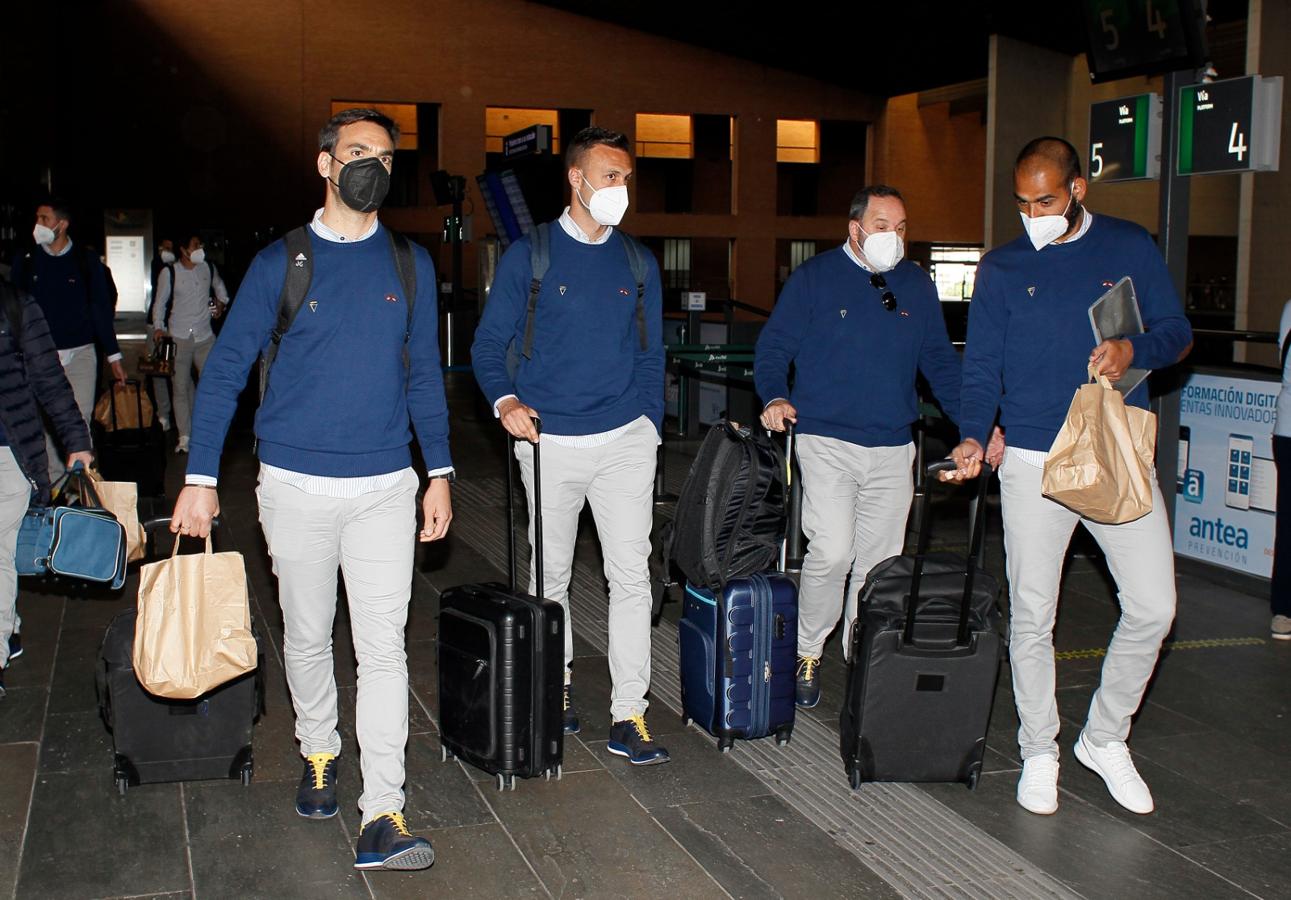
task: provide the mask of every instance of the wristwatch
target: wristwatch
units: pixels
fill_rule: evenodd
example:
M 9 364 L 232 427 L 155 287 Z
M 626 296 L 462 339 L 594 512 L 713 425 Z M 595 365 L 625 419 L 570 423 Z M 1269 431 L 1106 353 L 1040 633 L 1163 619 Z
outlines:
M 429 480 L 443 479 L 444 480 L 451 484 L 455 483 L 456 479 L 455 470 L 450 470 L 450 472 L 427 476 Z

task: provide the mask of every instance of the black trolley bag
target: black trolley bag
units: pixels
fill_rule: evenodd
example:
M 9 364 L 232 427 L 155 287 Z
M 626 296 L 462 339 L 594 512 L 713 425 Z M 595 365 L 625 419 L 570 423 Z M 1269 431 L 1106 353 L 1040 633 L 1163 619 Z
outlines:
M 137 406 L 137 428 L 124 428 L 118 424 L 115 389 L 110 386 L 107 392 L 113 426 L 110 430 L 96 420 L 92 420 L 94 444 L 99 469 L 106 481 L 136 482 L 140 497 L 165 495 L 164 477 L 166 469 L 166 438 L 154 411 L 152 422 L 144 426 L 143 399 L 145 387 L 135 380 L 127 380 Z
M 564 612 L 560 604 L 543 598 L 541 487 L 540 450 L 534 444 L 534 525 L 533 556 L 538 597 L 517 590 L 512 439 L 508 441 L 506 503 L 509 544 L 509 586 L 494 582 L 470 584 L 452 588 L 441 594 L 437 643 L 439 704 L 442 759 L 458 758 L 496 776 L 498 790 L 515 789 L 515 777 L 560 776 L 563 756 Z
M 968 559 L 951 554 L 927 552 L 930 526 L 930 499 L 937 473 L 956 468 L 951 460 L 940 460 L 927 466 L 928 482 L 919 499 L 919 528 L 915 554 L 891 557 L 872 568 L 859 595 L 859 611 L 851 636 L 846 692 L 840 718 L 840 746 L 852 789 L 868 781 L 931 782 L 961 782 L 974 789 L 979 778 L 1002 650 L 997 580 L 981 568 L 989 468 L 979 478 L 971 508 Z
M 102 641 L 95 678 L 100 714 L 113 739 L 115 786 L 123 796 L 129 786 L 148 783 L 237 778 L 245 785 L 250 784 L 254 768 L 252 738 L 254 725 L 263 711 L 264 699 L 263 675 L 264 667 L 263 645 L 257 630 L 258 662 L 256 669 L 192 700 L 173 700 L 148 693 L 137 680 L 133 667 L 133 649 L 137 610 L 131 607 L 117 614 L 109 624 Z M 170 520 L 156 518 L 144 525 L 149 532 Z

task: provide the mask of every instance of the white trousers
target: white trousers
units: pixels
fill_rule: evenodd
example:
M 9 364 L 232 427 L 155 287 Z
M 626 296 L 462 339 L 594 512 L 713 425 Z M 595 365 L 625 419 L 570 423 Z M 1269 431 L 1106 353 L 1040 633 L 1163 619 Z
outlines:
M 616 722 L 645 712 L 650 681 L 651 596 L 648 567 L 653 511 L 653 493 L 658 435 L 649 420 L 640 419 L 609 444 L 584 449 L 565 446 L 541 439 L 544 595 L 565 608 L 565 660 L 568 667 L 573 659 L 573 640 L 568 597 L 580 513 L 587 502 L 591 505 L 604 559 L 604 573 L 609 585 L 608 632 L 608 659 L 612 681 L 611 716 Z M 530 513 L 529 537 L 533 538 L 533 447 L 525 441 L 515 443 Z M 529 591 L 537 592 L 531 560 Z
M 19 528 L 28 508 L 32 487 L 22 472 L 9 445 L 0 447 L 0 670 L 7 666 L 10 635 L 18 629 L 20 621 L 16 611 L 17 581 L 15 554 Z
M 76 404 L 88 426 L 93 414 L 96 382 L 98 373 L 98 358 L 94 347 L 80 349 L 64 366 L 64 372 L 72 389 Z M 67 453 L 50 428 L 46 419 L 46 448 L 48 456 L 48 471 L 51 484 L 57 481 L 67 471 L 65 465 Z
M 1053 636 L 1063 564 L 1072 533 L 1079 522 L 1099 543 L 1118 588 L 1121 614 L 1104 661 L 1100 685 L 1092 699 L 1084 732 L 1095 746 L 1128 739 L 1132 715 L 1137 711 L 1175 614 L 1176 594 L 1172 540 L 1163 499 L 1154 478 L 1152 512 L 1136 521 L 1117 526 L 1094 523 L 1041 494 L 1042 469 L 1008 451 L 1000 472 L 1007 574 L 1010 588 L 1010 657 L 1014 691 L 1020 723 L 1019 740 L 1022 758 L 1058 753 L 1059 717 L 1056 702 L 1056 678 Z
M 364 789 L 358 801 L 365 823 L 381 813 L 403 810 L 409 696 L 405 632 L 410 597 L 416 524 L 415 497 L 419 480 L 410 468 L 395 487 L 346 500 L 308 494 L 262 471 L 257 493 L 261 521 L 279 588 L 279 599 L 284 619 L 284 658 L 302 756 L 320 752 L 341 753 L 332 647 L 332 636 L 337 600 L 337 565 L 344 575 L 354 649 L 358 659 L 356 721 Z
M 214 337 L 199 342 L 191 338 L 176 338 L 175 373 L 169 386 L 174 390 L 171 403 L 174 413 L 174 425 L 182 438 L 190 435 L 192 410 L 195 391 L 193 372 L 195 367 L 199 378 L 214 344 Z
M 802 527 L 809 542 L 801 573 L 798 630 L 798 654 L 819 659 L 825 641 L 842 615 L 844 620 L 844 654 L 848 652 L 848 636 L 857 613 L 858 594 L 869 571 L 879 562 L 903 552 L 913 489 L 912 468 L 915 452 L 913 443 L 895 447 L 866 447 L 838 439 L 814 435 L 801 435 L 795 441 L 803 490 Z

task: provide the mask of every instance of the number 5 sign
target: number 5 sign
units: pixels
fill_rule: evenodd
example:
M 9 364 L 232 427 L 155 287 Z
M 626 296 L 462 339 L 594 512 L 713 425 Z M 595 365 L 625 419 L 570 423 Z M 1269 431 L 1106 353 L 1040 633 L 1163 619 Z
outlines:
M 1257 75 L 1186 86 L 1180 90 L 1178 113 L 1179 117 L 1179 147 L 1177 163 L 1179 175 L 1258 171 L 1277 171 L 1279 163 L 1283 80 L 1281 76 L 1265 77 Z

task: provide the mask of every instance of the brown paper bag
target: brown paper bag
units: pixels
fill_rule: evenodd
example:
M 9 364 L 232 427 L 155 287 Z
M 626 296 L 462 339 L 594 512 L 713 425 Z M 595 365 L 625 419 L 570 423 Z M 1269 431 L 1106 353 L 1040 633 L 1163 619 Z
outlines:
M 1066 419 L 1051 448 L 1044 469 L 1042 488 L 1044 495 L 1096 522 L 1107 524 L 1121 524 L 1141 518 L 1152 510 L 1152 472 L 1156 435 L 1155 415 L 1145 410 L 1126 405 L 1120 393 L 1091 367 L 1091 381 L 1077 390 Z
M 91 467 L 88 472 L 101 503 L 121 524 L 125 531 L 127 543 L 127 563 L 143 559 L 146 552 L 146 536 L 145 531 L 138 517 L 138 499 L 137 484 L 128 482 L 109 482 L 104 480 L 96 468 Z
M 203 554 L 177 555 L 179 539 L 170 558 L 141 567 L 133 661 L 136 676 L 144 688 L 155 695 L 173 699 L 193 699 L 257 667 L 257 645 L 251 630 L 243 556 L 235 552 L 212 553 L 210 537 Z
M 109 391 L 105 391 L 95 404 L 93 415 L 94 420 L 106 430 L 147 428 L 152 425 L 154 414 L 153 404 L 147 393 L 138 382 L 129 381 L 124 384 L 114 383 Z

